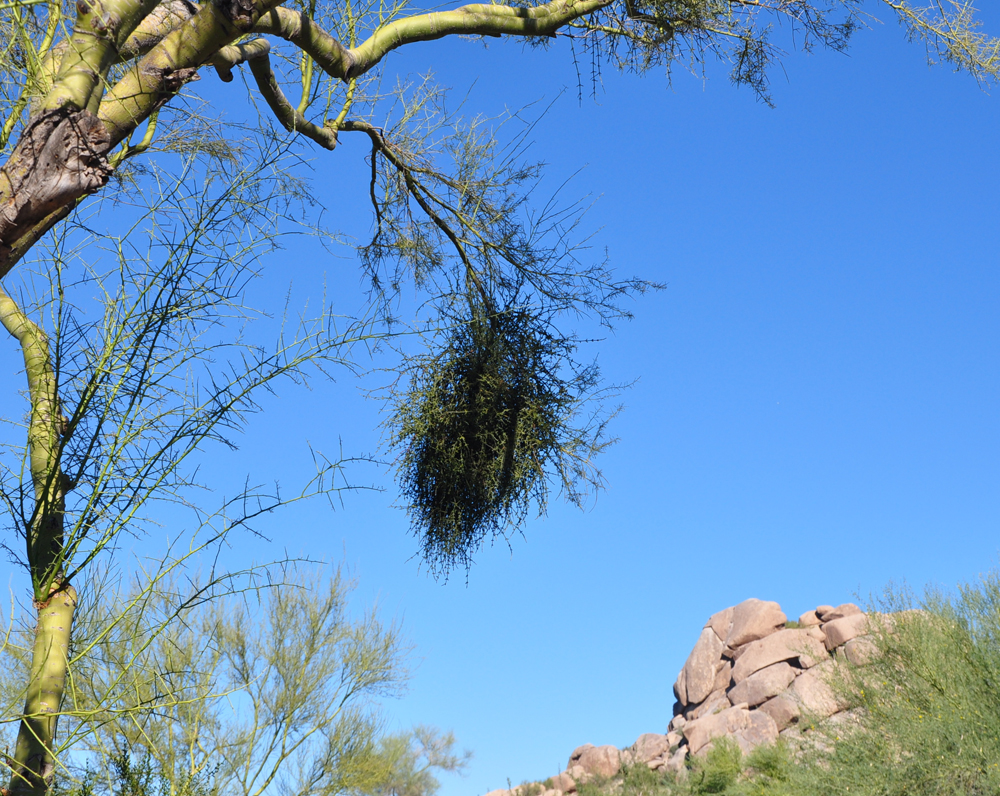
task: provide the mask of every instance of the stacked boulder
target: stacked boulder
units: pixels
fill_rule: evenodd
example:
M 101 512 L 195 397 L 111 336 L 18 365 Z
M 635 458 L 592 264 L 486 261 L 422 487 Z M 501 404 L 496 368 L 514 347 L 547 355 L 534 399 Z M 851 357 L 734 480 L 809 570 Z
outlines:
M 822 605 L 800 616 L 797 622 L 789 622 L 777 602 L 750 599 L 712 615 L 705 625 L 674 685 L 676 701 L 667 734 L 646 733 L 627 749 L 586 744 L 573 751 L 565 771 L 541 783 L 530 783 L 508 791 L 494 791 L 486 796 L 559 796 L 577 791 L 577 784 L 593 778 L 609 778 L 618 774 L 623 766 L 643 764 L 654 770 L 682 771 L 689 755 L 704 755 L 719 738 L 732 738 L 744 752 L 797 731 L 796 725 L 801 717 L 835 720 L 846 708 L 830 685 L 831 670 L 841 658 L 861 666 L 871 654 L 874 646 L 866 636 L 867 616 L 854 603 L 837 606 Z
M 674 685 L 676 700 L 668 734 L 684 735 L 673 757 L 664 762 L 674 768 L 689 754 L 703 754 L 717 737 L 731 737 L 745 752 L 763 743 L 773 742 L 804 714 L 817 718 L 829 718 L 845 709 L 829 684 L 831 670 L 839 656 L 860 665 L 872 651 L 871 642 L 865 637 L 867 617 L 855 604 L 821 605 L 790 624 L 776 602 L 749 599 L 710 617 Z

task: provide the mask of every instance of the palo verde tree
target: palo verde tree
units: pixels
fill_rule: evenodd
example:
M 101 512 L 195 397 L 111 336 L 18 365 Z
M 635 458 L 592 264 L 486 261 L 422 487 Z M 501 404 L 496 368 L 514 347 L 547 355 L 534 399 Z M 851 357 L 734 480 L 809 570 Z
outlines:
M 775 20 L 792 23 L 804 44 L 842 50 L 863 19 L 860 0 L 571 0 L 475 4 L 442 11 L 415 10 L 402 0 L 58 0 L 8 0 L 0 5 L 0 320 L 23 353 L 29 407 L 21 478 L 4 492 L 4 506 L 19 545 L 14 551 L 29 575 L 37 625 L 17 743 L 10 764 L 10 794 L 44 794 L 56 776 L 56 724 L 68 678 L 76 578 L 136 520 L 141 502 L 178 482 L 186 456 L 237 423 L 253 392 L 282 376 L 299 377 L 307 363 L 350 362 L 341 344 L 364 335 L 334 331 L 328 315 L 270 351 L 257 350 L 226 378 L 189 389 L 163 376 L 212 359 L 215 342 L 203 347 L 204 324 L 224 326 L 239 314 L 239 280 L 206 259 L 207 270 L 185 267 L 198 243 L 223 225 L 222 248 L 250 246 L 240 233 L 249 219 L 262 228 L 259 180 L 238 169 L 242 194 L 223 191 L 215 202 L 189 195 L 201 214 L 166 260 L 126 258 L 117 289 L 106 289 L 105 274 L 89 274 L 105 303 L 107 323 L 81 326 L 64 304 L 65 286 L 74 280 L 72 256 L 40 260 L 52 289 L 33 302 L 14 283 L 47 241 L 57 240 L 83 199 L 102 192 L 114 178 L 117 195 L 150 191 L 147 171 L 165 151 L 208 153 L 225 162 L 229 131 L 214 135 L 185 102 L 206 72 L 230 84 L 235 67 L 246 64 L 255 92 L 281 127 L 329 151 L 347 134 L 369 142 L 375 235 L 358 253 L 373 286 L 373 308 L 387 314 L 394 291 L 409 280 L 425 291 L 436 336 L 430 353 L 408 361 L 394 418 L 402 490 L 427 562 L 440 571 L 464 563 L 487 535 L 507 533 L 558 484 L 572 500 L 600 479 L 592 460 L 605 442 L 603 421 L 580 415 L 580 402 L 597 388 L 597 374 L 573 361 L 574 338 L 561 327 L 567 313 L 588 312 L 607 324 L 625 315 L 620 301 L 645 283 L 617 279 L 602 266 L 583 267 L 572 257 L 563 218 L 540 224 L 521 213 L 536 172 L 475 124 L 464 126 L 444 114 L 433 84 L 402 85 L 392 98 L 380 90 L 384 57 L 394 49 L 453 36 L 512 37 L 543 44 L 570 37 L 620 69 L 639 72 L 718 57 L 732 64 L 732 78 L 767 101 L 767 70 L 779 52 L 767 38 Z M 1000 71 L 1000 42 L 979 31 L 975 9 L 965 0 L 935 0 L 926 7 L 903 0 L 881 1 L 936 56 L 988 83 Z M 376 124 L 391 99 L 390 122 Z M 150 202 L 152 224 L 162 208 Z

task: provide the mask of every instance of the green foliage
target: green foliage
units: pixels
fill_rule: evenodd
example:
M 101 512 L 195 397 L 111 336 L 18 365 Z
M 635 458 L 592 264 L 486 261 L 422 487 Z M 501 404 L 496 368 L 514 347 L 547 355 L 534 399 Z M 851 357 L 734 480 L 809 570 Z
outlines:
M 386 736 L 379 742 L 379 751 L 387 763 L 388 776 L 374 787 L 359 792 L 373 796 L 433 796 L 440 787 L 436 772 L 447 772 L 462 773 L 473 755 L 467 750 L 460 754 L 454 752 L 455 738 L 451 732 L 443 733 L 435 728 L 419 725 L 408 732 Z
M 770 42 L 771 21 L 787 17 L 800 27 L 803 35 L 802 47 L 807 50 L 817 45 L 840 51 L 846 50 L 851 36 L 860 27 L 859 0 L 828 0 L 812 3 L 799 0 L 777 0 L 773 2 L 738 3 L 724 0 L 625 0 L 607 6 L 571 26 L 605 32 L 606 38 L 594 45 L 599 51 L 603 46 L 618 67 L 642 71 L 662 65 L 669 73 L 677 63 L 703 69 L 708 59 L 715 57 L 731 65 L 730 78 L 735 84 L 748 86 L 764 103 L 772 104 L 768 89 L 770 68 L 781 59 L 782 50 Z
M 592 466 L 592 457 L 609 443 L 603 438 L 604 422 L 580 428 L 574 425 L 581 401 L 597 382 L 596 367 L 568 370 L 573 343 L 554 335 L 528 311 L 517 308 L 491 315 L 474 303 L 471 319 L 452 328 L 442 351 L 416 360 L 410 388 L 395 404 L 395 444 L 402 449 L 399 481 L 426 559 L 433 569 L 444 572 L 457 563 L 469 565 L 473 553 L 487 536 L 504 536 L 524 520 L 533 502 L 544 512 L 550 476 L 556 476 L 570 500 L 581 502 L 580 484 L 599 485 L 600 475 Z
M 105 582 L 90 582 L 82 593 L 92 595 L 79 606 L 71 668 L 72 688 L 61 718 L 62 743 L 58 753 L 64 796 L 261 796 L 268 793 L 293 792 L 300 796 L 337 796 L 350 793 L 401 796 L 431 796 L 437 789 L 436 771 L 460 771 L 469 755 L 455 755 L 453 735 L 422 726 L 400 736 L 384 736 L 379 700 L 401 692 L 407 678 L 406 657 L 409 649 L 396 624 L 383 622 L 376 611 L 352 612 L 349 600 L 354 583 L 339 570 L 327 576 L 296 568 L 285 570 L 284 581 L 213 599 L 203 585 L 166 576 L 121 593 Z M 17 697 L 30 629 L 26 627 L 2 648 L 0 691 Z
M 845 685 L 859 707 L 857 728 L 830 734 L 832 751 L 820 757 L 821 767 L 812 768 L 804 780 L 818 796 L 848 792 L 865 796 L 981 796 L 1000 793 L 1000 640 L 1000 575 L 994 570 L 977 583 L 963 586 L 954 597 L 931 590 L 913 611 L 915 601 L 904 591 L 888 591 L 880 607 L 893 615 L 884 616 L 875 635 L 877 653 L 869 665 L 856 670 Z
M 626 766 L 623 771 L 622 776 L 621 796 L 650 796 L 664 785 L 664 777 L 647 766 L 641 764 Z
M 790 750 L 784 742 L 760 747 L 745 756 L 731 739 L 719 739 L 705 754 L 690 761 L 687 769 L 679 775 L 653 771 L 643 764 L 626 766 L 620 775 L 610 780 L 592 780 L 579 786 L 579 796 L 792 796 L 793 792 L 789 789 L 793 760 Z
M 793 761 L 791 751 L 786 743 L 780 741 L 776 743 L 760 746 L 751 751 L 746 760 L 746 766 L 753 774 L 758 784 L 787 781 L 789 777 L 789 771 Z
M 64 783 L 57 780 L 50 792 L 55 796 L 97 796 L 102 793 L 111 796 L 214 796 L 217 792 L 209 782 L 209 777 L 203 776 L 190 777 L 183 781 L 173 781 L 160 770 L 152 757 L 146 753 L 136 760 L 131 750 L 124 744 L 108 757 L 106 776 L 101 776 L 93 769 L 88 769 L 81 779 Z
M 736 784 L 743 769 L 742 762 L 742 752 L 736 743 L 729 739 L 720 739 L 714 743 L 704 758 L 694 758 L 690 774 L 691 793 L 697 796 L 705 794 L 725 794 Z

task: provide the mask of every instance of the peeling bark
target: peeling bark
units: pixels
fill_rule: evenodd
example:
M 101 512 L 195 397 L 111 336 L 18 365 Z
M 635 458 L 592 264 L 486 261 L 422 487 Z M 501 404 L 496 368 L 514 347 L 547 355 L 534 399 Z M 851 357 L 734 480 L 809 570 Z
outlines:
M 249 31 L 260 14 L 260 10 L 254 0 L 214 0 L 214 5 L 222 15 L 226 19 L 241 31 Z
M 108 132 L 96 115 L 88 111 L 64 107 L 39 114 L 28 125 L 8 162 L 0 172 L 0 195 L 7 198 L 0 210 L 0 258 L 8 252 L 18 238 L 52 213 L 103 187 L 107 182 L 112 171 L 106 157 L 110 144 Z

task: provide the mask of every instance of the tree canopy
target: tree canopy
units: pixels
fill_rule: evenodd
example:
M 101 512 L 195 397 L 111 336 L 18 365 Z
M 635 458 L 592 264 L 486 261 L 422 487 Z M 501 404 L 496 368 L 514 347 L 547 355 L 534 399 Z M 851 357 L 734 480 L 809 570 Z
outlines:
M 0 473 L 0 491 L 11 536 L 7 547 L 29 574 L 37 622 L 17 746 L 10 762 L 10 793 L 46 793 L 56 775 L 55 729 L 67 683 L 77 589 L 96 560 L 113 551 L 121 534 L 139 532 L 148 500 L 188 501 L 198 482 L 185 462 L 210 439 L 226 442 L 274 381 L 352 364 L 352 345 L 365 345 L 393 328 L 393 302 L 406 284 L 420 291 L 429 349 L 401 365 L 390 421 L 405 502 L 426 561 L 440 573 L 465 564 L 484 539 L 513 531 L 533 507 L 543 508 L 553 483 L 573 502 L 602 481 L 593 459 L 607 443 L 606 414 L 590 410 L 603 394 L 597 371 L 578 361 L 571 318 L 583 313 L 608 326 L 628 316 L 625 299 L 651 286 L 575 256 L 575 214 L 549 206 L 528 213 L 540 167 L 525 161 L 523 140 L 505 146 L 487 123 L 450 116 L 434 81 L 392 80 L 384 58 L 394 50 L 447 37 L 511 37 L 552 49 L 565 38 L 597 60 L 629 72 L 698 68 L 715 57 L 729 65 L 732 80 L 769 103 L 768 74 L 782 53 L 771 37 L 775 25 L 788 24 L 800 46 L 844 49 L 866 14 L 859 0 L 553 0 L 547 3 L 476 4 L 443 10 L 412 7 L 403 0 L 215 0 L 199 4 L 183 0 L 13 0 L 0 5 L 0 280 L 0 320 L 22 351 L 29 404 L 23 441 L 13 446 Z M 300 323 L 288 323 L 271 347 L 249 342 L 242 332 L 254 310 L 244 304 L 244 283 L 309 189 L 295 176 L 295 147 L 300 143 L 329 150 L 353 133 L 370 147 L 369 193 L 375 232 L 357 251 L 370 287 L 371 312 L 342 326 L 328 304 Z M 1000 41 L 982 32 L 975 9 L 963 0 L 920 5 L 883 0 L 881 5 L 937 58 L 989 84 L 1000 71 Z M 338 463 L 319 461 L 316 479 L 290 498 L 251 487 L 215 513 L 197 505 L 204 533 L 190 550 L 208 549 L 263 511 L 310 494 L 329 494 Z M 218 79 L 237 88 L 233 73 L 243 64 L 266 113 L 254 128 L 220 125 L 197 104 L 197 79 Z M 84 200 L 95 194 L 133 202 L 121 235 L 103 236 L 87 226 Z M 101 244 L 113 254 L 114 267 L 87 262 L 86 245 Z M 224 590 L 235 581 L 227 573 L 211 582 Z M 138 246 L 137 231 L 153 242 Z

